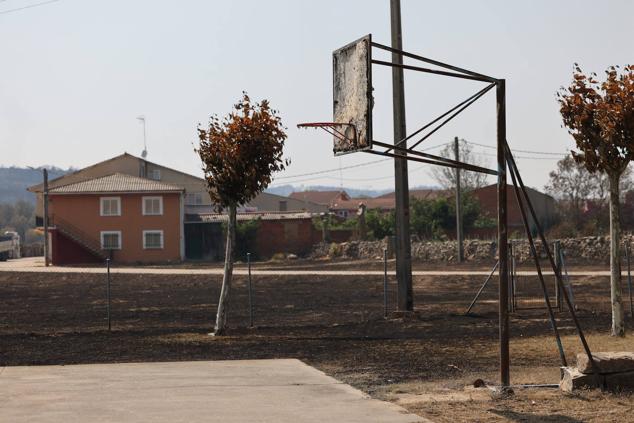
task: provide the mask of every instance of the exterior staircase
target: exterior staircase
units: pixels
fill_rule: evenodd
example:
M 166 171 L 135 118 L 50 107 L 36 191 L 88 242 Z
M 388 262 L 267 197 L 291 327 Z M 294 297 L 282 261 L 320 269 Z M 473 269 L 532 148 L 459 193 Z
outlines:
M 95 256 L 104 260 L 109 257 L 108 251 L 101 249 L 101 242 L 95 239 L 91 236 L 67 221 L 56 216 L 51 216 L 51 223 L 59 232 L 75 242 L 76 243 Z

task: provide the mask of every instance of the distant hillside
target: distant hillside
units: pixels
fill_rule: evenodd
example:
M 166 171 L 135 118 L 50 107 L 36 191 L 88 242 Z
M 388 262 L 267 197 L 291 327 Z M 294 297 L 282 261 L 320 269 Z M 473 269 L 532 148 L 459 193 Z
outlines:
M 20 200 L 27 201 L 31 203 L 35 202 L 35 195 L 26 191 L 27 187 L 43 182 L 42 168 L 35 169 L 15 167 L 0 167 L 0 203 L 7 204 L 11 204 Z M 49 168 L 49 179 L 53 179 L 63 175 L 74 169 L 61 169 L 54 167 Z
M 288 196 L 290 193 L 300 191 L 337 191 L 342 189 L 348 193 L 352 198 L 365 197 L 376 197 L 388 193 L 393 192 L 393 189 L 360 189 L 348 187 L 341 188 L 336 186 L 325 186 L 321 185 L 311 186 L 304 186 L 282 185 L 266 189 L 266 192 L 279 195 Z M 431 189 L 437 187 L 427 186 L 417 186 L 415 187 L 410 187 L 411 190 L 416 189 Z

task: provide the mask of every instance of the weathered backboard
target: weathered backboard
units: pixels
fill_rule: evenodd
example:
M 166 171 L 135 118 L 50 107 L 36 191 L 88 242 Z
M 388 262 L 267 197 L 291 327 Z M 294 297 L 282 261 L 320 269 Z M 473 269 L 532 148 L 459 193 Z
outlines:
M 373 103 L 372 92 L 371 63 L 371 35 L 368 35 L 333 52 L 333 122 L 341 124 L 334 137 L 334 154 L 338 155 L 370 149 L 372 145 L 372 107 Z

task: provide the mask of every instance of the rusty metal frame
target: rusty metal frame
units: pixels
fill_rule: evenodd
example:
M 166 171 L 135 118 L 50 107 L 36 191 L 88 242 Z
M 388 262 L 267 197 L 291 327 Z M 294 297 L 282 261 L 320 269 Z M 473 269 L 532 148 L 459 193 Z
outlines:
M 398 63 L 372 59 L 371 64 L 391 67 L 444 76 L 483 82 L 489 82 L 487 86 L 407 136 L 390 144 L 372 140 L 372 144 L 386 149 L 382 151 L 368 149 L 359 151 L 372 154 L 458 169 L 462 169 L 497 176 L 498 180 L 497 186 L 498 212 L 497 220 L 498 232 L 498 258 L 499 292 L 498 303 L 499 325 L 499 360 L 500 382 L 503 389 L 510 387 L 509 316 L 509 296 L 511 287 L 509 283 L 509 261 L 507 193 L 507 164 L 510 171 L 516 197 L 535 262 L 547 309 L 550 323 L 554 332 L 562 366 L 568 366 L 561 339 L 544 280 L 539 259 L 536 253 L 535 243 L 528 224 L 527 210 L 534 221 L 556 277 L 557 282 L 570 312 L 580 339 L 599 383 L 599 373 L 569 297 L 563 286 L 560 272 L 554 261 L 546 240 L 506 139 L 506 103 L 505 80 L 496 78 L 377 43 L 371 41 L 371 47 L 381 49 L 402 57 L 406 57 L 446 69 L 438 70 Z M 493 88 L 496 88 L 497 142 L 497 171 L 463 162 L 449 159 L 413 149 L 424 141 L 482 97 Z M 346 124 L 331 122 L 321 122 L 310 124 L 301 124 L 297 127 L 320 127 L 336 137 L 343 135 L 333 127 Z M 433 126 L 437 125 L 410 147 L 402 146 L 410 139 Z M 471 310 L 478 297 L 495 271 L 495 266 L 469 307 L 467 313 Z
M 556 279 L 557 287 L 560 291 L 566 304 L 585 352 L 590 362 L 597 386 L 603 388 L 600 378 L 600 372 L 591 352 L 580 324 L 577 317 L 576 312 L 567 291 L 564 286 L 561 274 L 561 269 L 556 264 L 545 236 L 527 192 L 508 143 L 505 142 L 505 153 L 515 188 L 516 196 L 522 213 L 522 217 L 538 271 L 540 275 L 540 281 L 544 292 L 545 300 L 549 310 L 549 315 L 555 331 L 563 365 L 565 366 L 566 360 L 558 333 L 554 322 L 554 318 L 541 272 L 541 268 L 532 236 L 530 232 L 526 215 L 527 208 L 532 218 Z M 526 209 L 521 205 L 523 200 L 525 203 Z

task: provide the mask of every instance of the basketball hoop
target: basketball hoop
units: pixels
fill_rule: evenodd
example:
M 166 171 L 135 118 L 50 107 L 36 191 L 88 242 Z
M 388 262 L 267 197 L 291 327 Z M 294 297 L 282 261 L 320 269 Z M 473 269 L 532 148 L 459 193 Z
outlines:
M 297 125 L 298 128 L 319 128 L 323 130 L 334 137 L 334 145 L 333 149 L 336 154 L 341 154 L 358 150 L 357 146 L 357 131 L 355 125 L 350 123 L 330 122 L 312 122 L 310 123 L 302 123 Z

